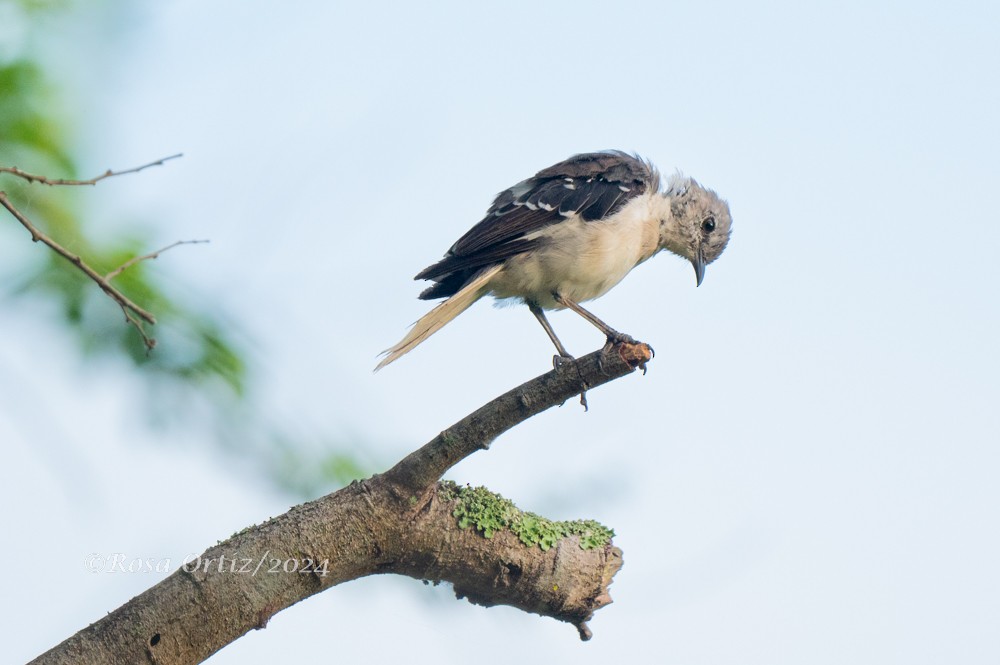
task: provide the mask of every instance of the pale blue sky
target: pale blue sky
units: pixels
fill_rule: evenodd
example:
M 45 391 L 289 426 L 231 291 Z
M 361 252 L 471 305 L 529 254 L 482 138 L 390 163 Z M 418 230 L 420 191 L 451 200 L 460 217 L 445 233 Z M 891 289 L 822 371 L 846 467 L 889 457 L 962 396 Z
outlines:
M 514 653 L 586 663 L 657 658 L 670 663 L 990 663 L 1000 658 L 1000 607 L 998 309 L 1000 218 L 995 209 L 1000 145 L 1000 12 L 993 3 L 533 3 L 408 5 L 175 1 L 114 12 L 120 26 L 113 40 L 95 39 L 85 15 L 54 27 L 67 56 L 66 76 L 82 93 L 83 170 L 96 172 L 182 151 L 185 159 L 91 193 L 116 224 L 154 217 L 159 240 L 209 236 L 213 244 L 164 256 L 157 268 L 247 322 L 268 372 L 263 392 L 279 412 L 301 414 L 308 425 L 364 434 L 382 460 L 396 459 L 484 401 L 549 367 L 551 344 L 526 309 L 477 305 L 409 356 L 374 376 L 375 357 L 427 309 L 412 278 L 480 217 L 497 191 L 572 153 L 607 148 L 635 150 L 667 172 L 680 168 L 729 199 L 736 229 L 730 246 L 697 290 L 689 264 L 663 255 L 644 265 L 591 308 L 609 323 L 656 346 L 651 372 L 592 392 L 589 414 L 570 404 L 532 420 L 449 473 L 454 480 L 485 485 L 553 518 L 594 517 L 616 528 L 626 563 L 611 589 L 616 603 L 595 615 L 593 642 L 580 645 L 571 627 L 504 609 L 475 608 L 411 580 L 371 579 L 346 585 L 298 605 L 214 657 L 212 663 L 264 663 L 301 653 L 301 660 L 473 657 L 480 663 L 507 662 Z M 11 515 L 5 531 L 43 572 L 13 579 L 0 639 L 21 660 L 37 654 L 155 583 L 156 575 L 90 575 L 82 562 L 91 551 L 178 559 L 286 508 L 290 500 L 259 488 L 202 444 L 145 440 L 127 375 L 78 365 L 67 341 L 28 310 L 0 315 L 0 435 L 10 456 L 0 475 L 6 505 L 31 507 Z M 592 328 L 571 314 L 554 314 L 552 321 L 570 350 L 583 354 L 602 343 Z M 61 455 L 33 442 L 65 439 Z

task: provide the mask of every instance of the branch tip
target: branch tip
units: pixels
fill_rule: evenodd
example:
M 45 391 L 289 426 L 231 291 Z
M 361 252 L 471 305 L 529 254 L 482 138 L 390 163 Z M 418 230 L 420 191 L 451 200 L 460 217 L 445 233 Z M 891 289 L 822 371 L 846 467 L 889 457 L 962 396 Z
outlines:
M 655 355 L 653 348 L 645 343 L 639 342 L 635 343 L 623 342 L 614 345 L 622 361 L 634 369 L 639 368 L 645 375 L 646 369 L 646 365 Z
M 138 263 L 145 260 L 153 260 L 159 257 L 159 255 L 171 249 L 180 245 L 210 243 L 209 239 L 201 240 L 181 240 L 168 245 L 148 254 L 132 258 L 105 275 L 105 279 L 110 281 L 129 268 Z

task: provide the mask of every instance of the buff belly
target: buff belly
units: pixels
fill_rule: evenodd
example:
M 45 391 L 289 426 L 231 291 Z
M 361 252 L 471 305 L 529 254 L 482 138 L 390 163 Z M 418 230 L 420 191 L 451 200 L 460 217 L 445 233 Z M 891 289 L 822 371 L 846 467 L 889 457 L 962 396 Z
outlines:
M 575 302 L 584 302 L 601 296 L 621 281 L 629 271 L 652 254 L 656 247 L 642 241 L 645 234 L 624 227 L 641 224 L 642 220 L 622 216 L 602 221 L 585 221 L 575 218 L 543 230 L 536 235 L 541 242 L 538 248 L 506 260 L 503 269 L 489 282 L 489 292 L 498 299 L 515 298 L 535 303 L 546 309 L 562 309 L 553 297 L 555 293 Z

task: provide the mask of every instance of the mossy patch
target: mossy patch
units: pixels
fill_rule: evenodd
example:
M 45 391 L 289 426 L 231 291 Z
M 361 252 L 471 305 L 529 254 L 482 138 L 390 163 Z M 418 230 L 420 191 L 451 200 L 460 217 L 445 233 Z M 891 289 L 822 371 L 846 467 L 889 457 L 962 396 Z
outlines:
M 574 535 L 579 536 L 580 547 L 585 550 L 602 547 L 610 542 L 614 535 L 613 530 L 593 520 L 555 521 L 518 509 L 513 502 L 483 487 L 461 487 L 449 480 L 441 484 L 441 497 L 448 501 L 455 501 L 455 506 L 452 515 L 458 519 L 459 526 L 463 528 L 474 527 L 488 539 L 501 529 L 508 529 L 517 536 L 522 543 L 529 547 L 537 545 L 544 551 L 550 549 L 562 538 Z

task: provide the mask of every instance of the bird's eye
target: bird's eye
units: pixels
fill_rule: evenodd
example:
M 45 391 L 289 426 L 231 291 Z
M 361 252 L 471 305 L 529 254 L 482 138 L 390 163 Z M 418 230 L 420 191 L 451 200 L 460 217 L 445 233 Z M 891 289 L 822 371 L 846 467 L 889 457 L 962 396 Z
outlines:
M 716 226 L 716 221 L 714 217 L 710 216 L 703 221 L 702 226 L 703 230 L 710 233 L 715 230 Z

